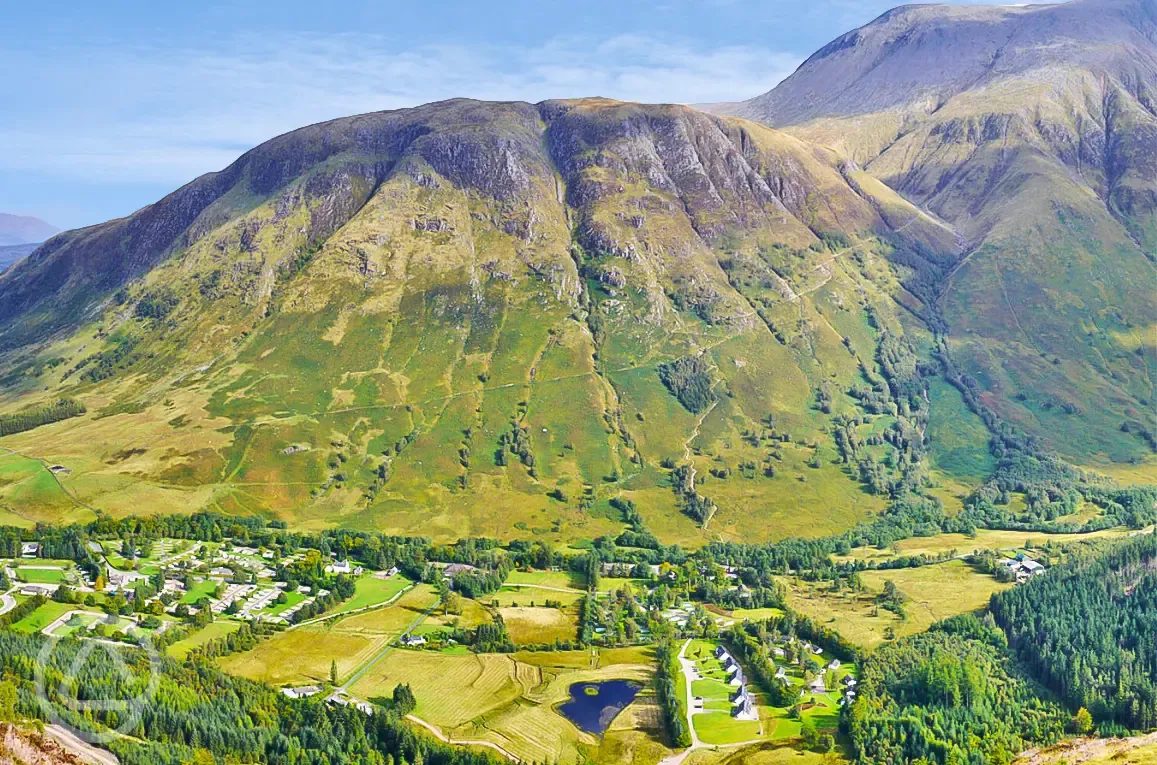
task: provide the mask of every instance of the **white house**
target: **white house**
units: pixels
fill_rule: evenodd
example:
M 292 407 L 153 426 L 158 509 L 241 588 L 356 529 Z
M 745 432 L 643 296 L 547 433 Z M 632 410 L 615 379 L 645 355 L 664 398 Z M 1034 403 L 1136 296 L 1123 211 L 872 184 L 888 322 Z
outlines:
M 305 698 L 320 693 L 322 689 L 318 686 L 306 686 L 302 687 L 281 689 L 283 694 L 292 699 Z
M 402 645 L 409 647 L 418 647 L 426 644 L 426 640 L 423 636 L 407 635 L 400 640 Z
M 39 543 L 35 542 L 24 542 L 21 546 L 21 556 L 24 558 L 34 558 L 39 556 L 41 547 Z
M 351 574 L 353 571 L 353 567 L 348 560 L 340 560 L 326 567 L 326 572 L 336 574 Z
M 735 718 L 741 720 L 758 720 L 758 711 L 752 702 L 750 697 L 745 694 L 742 701 L 735 709 Z

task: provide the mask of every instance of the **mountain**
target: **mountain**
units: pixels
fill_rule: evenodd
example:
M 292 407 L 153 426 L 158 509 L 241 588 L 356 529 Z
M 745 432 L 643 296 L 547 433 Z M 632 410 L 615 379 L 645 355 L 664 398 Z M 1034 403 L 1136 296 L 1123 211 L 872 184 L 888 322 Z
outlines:
M 61 230 L 35 217 L 13 215 L 0 213 L 0 246 L 5 246 L 43 242 Z
M 610 498 L 628 496 L 665 540 L 768 538 L 843 529 L 885 506 L 885 498 L 864 491 L 832 440 L 833 418 L 862 412 L 853 388 L 886 415 L 861 417 L 860 427 L 884 475 L 901 470 L 916 424 L 891 401 L 879 359 L 882 342 L 914 371 L 894 262 L 915 265 L 956 257 L 954 234 L 830 151 L 763 127 L 675 106 L 645 106 L 594 99 L 526 104 L 460 100 L 336 120 L 282 135 L 125 219 L 58 235 L 0 277 L 0 351 L 7 357 L 0 406 L 11 411 L 68 396 L 82 399 L 89 414 L 5 438 L 1 445 L 71 469 L 62 484 L 13 481 L 0 489 L 0 502 L 26 518 L 203 508 L 271 514 L 307 527 L 335 523 L 452 538 L 468 534 L 573 540 L 622 528 Z M 915 326 L 911 345 L 930 342 Z
M 202 509 L 277 518 L 304 529 L 334 526 L 454 539 L 473 535 L 571 544 L 634 528 L 639 544 L 773 539 L 839 533 L 887 508 L 940 500 L 950 512 L 991 475 L 1010 423 L 1077 465 L 1129 481 L 1153 481 L 1155 345 L 1155 144 L 1152 1 L 1078 0 L 1065 6 L 973 9 L 921 6 L 898 9 L 823 48 L 775 91 L 715 115 L 682 106 L 630 104 L 598 99 L 529 103 L 456 100 L 335 120 L 282 135 L 126 218 L 58 235 L 0 276 L 0 411 L 18 426 L 65 419 L 1 438 L 0 505 L 21 522 Z M 71 472 L 48 476 L 40 459 Z
M 718 105 L 711 110 L 759 121 L 846 154 L 870 175 L 953 227 L 961 237 L 963 255 L 929 277 L 945 341 L 969 384 L 1004 417 L 1076 461 L 1106 463 L 1144 458 L 1155 419 L 1157 304 L 1157 4 L 1152 0 L 1077 0 L 1064 4 L 1008 7 L 902 6 L 826 45 L 774 90 L 743 103 Z
M 22 258 L 28 255 L 38 247 L 38 243 L 23 244 L 0 246 L 0 273 Z

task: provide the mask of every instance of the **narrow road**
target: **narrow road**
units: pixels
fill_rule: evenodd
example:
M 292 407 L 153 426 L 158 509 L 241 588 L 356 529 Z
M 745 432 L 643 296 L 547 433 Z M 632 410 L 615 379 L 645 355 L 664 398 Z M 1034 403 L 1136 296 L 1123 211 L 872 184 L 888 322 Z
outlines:
M 678 660 L 680 664 L 687 692 L 687 698 L 686 723 L 692 742 L 691 746 L 684 750 L 661 760 L 659 765 L 680 765 L 694 751 L 700 749 L 709 749 L 713 750 L 742 747 L 755 744 L 765 743 L 769 740 L 762 737 L 763 730 L 761 725 L 761 737 L 745 741 L 723 744 L 708 744 L 701 741 L 698 736 L 693 725 L 693 710 L 692 675 L 695 665 L 693 660 L 686 658 L 686 651 L 692 641 L 688 639 L 683 645 L 678 655 Z
M 299 623 L 295 623 L 288 627 L 286 631 L 313 624 L 319 623 L 333 619 L 359 614 L 387 607 L 391 605 L 406 593 L 416 587 L 416 582 L 411 584 L 392 596 L 389 600 L 379 603 L 347 611 L 339 611 L 313 618 Z
M 12 593 L 17 589 L 14 587 L 1 595 L 0 596 L 0 616 L 7 613 L 16 607 L 17 603 Z
M 452 739 L 447 736 L 439 729 L 430 723 L 411 714 L 406 716 L 407 720 L 421 726 L 441 741 L 449 744 L 463 746 L 477 746 L 491 748 L 516 763 L 520 761 L 517 757 L 494 742 L 482 740 L 462 740 Z
M 78 737 L 71 730 L 59 725 L 53 724 L 44 727 L 44 732 L 46 736 L 54 740 L 69 752 L 90 765 L 120 765 L 119 759 L 109 751 L 92 746 Z
M 370 669 L 384 658 L 395 648 L 390 643 L 380 652 L 352 674 L 344 683 L 334 690 L 349 693 L 348 688 L 353 685 L 365 675 Z M 441 598 L 413 620 L 402 633 L 404 635 L 409 633 L 434 611 L 441 603 Z

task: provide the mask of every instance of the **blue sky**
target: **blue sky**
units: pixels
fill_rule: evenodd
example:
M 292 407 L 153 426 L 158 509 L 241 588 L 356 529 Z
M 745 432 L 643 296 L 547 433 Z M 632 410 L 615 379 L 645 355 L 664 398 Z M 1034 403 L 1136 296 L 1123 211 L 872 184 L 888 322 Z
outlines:
M 221 169 L 250 147 L 288 130 L 325 119 L 459 96 L 536 101 L 553 97 L 604 96 L 637 101 L 690 103 L 745 99 L 770 89 L 816 49 L 839 34 L 867 22 L 896 3 L 888 0 L 681 0 L 585 0 L 571 3 L 414 0 L 399 2 L 252 0 L 245 2 L 23 2 L 4 8 L 5 42 L 0 51 L 0 212 L 35 215 L 67 229 L 131 213 L 204 172 Z

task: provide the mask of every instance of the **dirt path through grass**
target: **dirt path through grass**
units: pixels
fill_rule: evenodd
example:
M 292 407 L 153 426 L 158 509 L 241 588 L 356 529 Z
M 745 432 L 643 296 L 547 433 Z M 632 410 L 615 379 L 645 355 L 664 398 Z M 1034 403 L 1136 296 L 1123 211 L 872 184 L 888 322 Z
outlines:
M 451 739 L 435 726 L 428 722 L 411 714 L 405 717 L 412 722 L 421 726 L 442 742 L 457 746 L 477 746 L 490 748 L 516 763 L 520 761 L 517 757 L 494 742 L 483 740 L 465 740 Z

